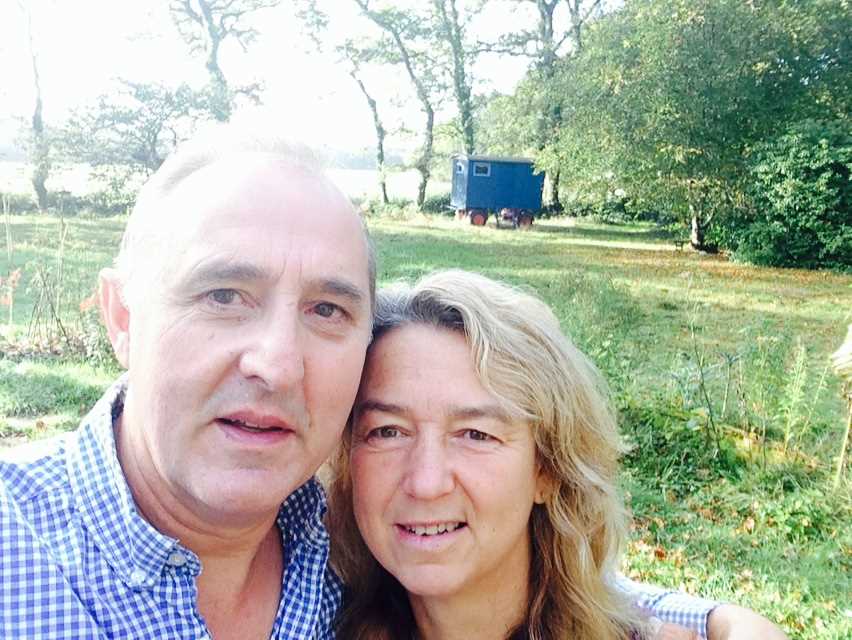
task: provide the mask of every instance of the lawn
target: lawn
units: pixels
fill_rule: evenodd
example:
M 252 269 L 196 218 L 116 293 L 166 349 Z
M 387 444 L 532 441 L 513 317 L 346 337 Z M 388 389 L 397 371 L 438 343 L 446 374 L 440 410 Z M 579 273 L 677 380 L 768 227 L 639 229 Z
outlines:
M 827 367 L 827 356 L 840 345 L 852 316 L 852 276 L 823 272 L 756 268 L 679 249 L 651 225 L 611 226 L 573 220 L 538 221 L 530 232 L 471 227 L 445 218 L 403 214 L 369 220 L 379 255 L 379 284 L 416 277 L 436 268 L 470 268 L 535 290 L 554 308 L 566 331 L 597 362 L 613 388 L 629 450 L 625 458 L 624 487 L 636 518 L 626 566 L 629 575 L 752 606 L 782 623 L 792 638 L 841 640 L 852 637 L 852 501 L 848 479 L 836 491 L 830 482 L 845 418 L 838 382 Z M 114 256 L 124 222 L 120 219 L 70 219 L 64 234 L 56 217 L 12 216 L 12 263 L 10 267 L 5 239 L 0 240 L 0 278 L 21 267 L 21 280 L 14 294 L 13 318 L 0 334 L 0 443 L 7 445 L 72 427 L 117 371 L 96 328 L 94 310 L 80 307 L 94 289 L 97 271 Z M 9 308 L 0 306 L 0 323 L 6 323 Z

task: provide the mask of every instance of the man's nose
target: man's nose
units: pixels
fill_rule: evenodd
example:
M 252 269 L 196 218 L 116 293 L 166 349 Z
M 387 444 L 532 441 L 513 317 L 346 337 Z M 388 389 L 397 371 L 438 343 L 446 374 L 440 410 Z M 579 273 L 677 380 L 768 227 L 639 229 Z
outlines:
M 452 492 L 455 486 L 455 479 L 452 461 L 446 446 L 440 437 L 419 435 L 413 444 L 408 457 L 406 474 L 403 483 L 403 490 L 414 499 L 429 500 L 439 498 Z
M 240 370 L 245 377 L 261 384 L 271 391 L 286 389 L 301 383 L 304 377 L 304 336 L 297 309 L 289 308 L 284 311 L 269 315 L 266 320 L 247 330 L 251 332 L 240 360 Z

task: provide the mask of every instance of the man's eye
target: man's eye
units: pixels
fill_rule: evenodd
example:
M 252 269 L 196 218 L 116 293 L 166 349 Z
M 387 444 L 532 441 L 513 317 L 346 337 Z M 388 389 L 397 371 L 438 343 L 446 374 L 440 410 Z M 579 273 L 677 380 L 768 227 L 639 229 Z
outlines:
M 313 308 L 314 312 L 319 316 L 325 318 L 331 318 L 337 313 L 342 313 L 342 309 L 336 304 L 324 302 L 316 304 Z
M 217 289 L 208 293 L 208 298 L 214 302 L 221 305 L 230 305 L 237 301 L 239 296 L 238 292 L 232 289 Z

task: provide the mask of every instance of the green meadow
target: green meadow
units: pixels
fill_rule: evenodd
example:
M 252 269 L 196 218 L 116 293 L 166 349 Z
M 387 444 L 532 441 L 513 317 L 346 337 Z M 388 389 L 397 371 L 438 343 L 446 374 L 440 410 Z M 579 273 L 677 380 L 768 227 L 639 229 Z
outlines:
M 416 277 L 438 268 L 472 269 L 535 291 L 551 305 L 567 333 L 596 362 L 609 381 L 620 414 L 625 443 L 623 486 L 634 516 L 625 570 L 630 576 L 749 606 L 782 624 L 791 638 L 840 640 L 852 637 L 852 495 L 849 471 L 835 488 L 834 473 L 846 416 L 839 383 L 828 365 L 828 355 L 838 348 L 852 319 L 852 276 L 827 272 L 757 268 L 678 248 L 654 225 L 612 226 L 574 219 L 538 221 L 528 232 L 473 227 L 447 218 L 401 213 L 368 220 L 379 255 L 379 284 Z M 49 436 L 73 427 L 118 371 L 91 305 L 98 269 L 109 264 L 118 244 L 125 220 L 13 215 L 0 231 L 0 446 Z M 13 291 L 8 276 L 20 268 Z

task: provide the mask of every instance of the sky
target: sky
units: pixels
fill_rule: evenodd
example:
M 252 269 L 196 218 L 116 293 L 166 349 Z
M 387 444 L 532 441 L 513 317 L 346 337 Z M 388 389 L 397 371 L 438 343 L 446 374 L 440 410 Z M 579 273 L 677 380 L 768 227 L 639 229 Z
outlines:
M 25 14 L 19 4 L 25 3 L 30 13 L 44 102 L 44 117 L 47 124 L 59 125 L 72 110 L 94 102 L 98 96 L 114 89 L 116 78 L 173 85 L 185 82 L 200 88 L 208 80 L 202 57 L 192 57 L 168 15 L 168 0 L 0 0 L 0 146 L 15 139 L 22 120 L 31 118 L 35 96 Z M 280 6 L 257 13 L 258 40 L 245 52 L 233 42 L 222 48 L 220 61 L 229 82 L 238 84 L 261 80 L 265 87 L 260 108 L 240 108 L 234 119 L 262 122 L 285 133 L 295 134 L 315 145 L 354 151 L 372 146 L 374 139 L 372 116 L 358 88 L 332 53 L 318 53 L 303 32 L 289 0 L 283 0 Z M 399 117 L 389 117 L 392 131 L 404 125 L 417 131 L 423 118 L 401 68 L 374 69 L 366 78 L 382 109 Z M 474 70 L 477 90 L 511 92 L 524 74 L 528 59 L 501 60 L 485 58 L 479 60 Z M 374 32 L 372 26 L 359 17 L 353 0 L 319 0 L 331 17 L 327 43 Z M 533 23 L 533 15 L 527 10 L 519 15 L 510 10 L 512 3 L 492 1 L 477 29 L 493 35 L 515 29 L 523 22 Z M 415 143 L 417 138 L 400 133 L 390 140 L 402 148 Z

